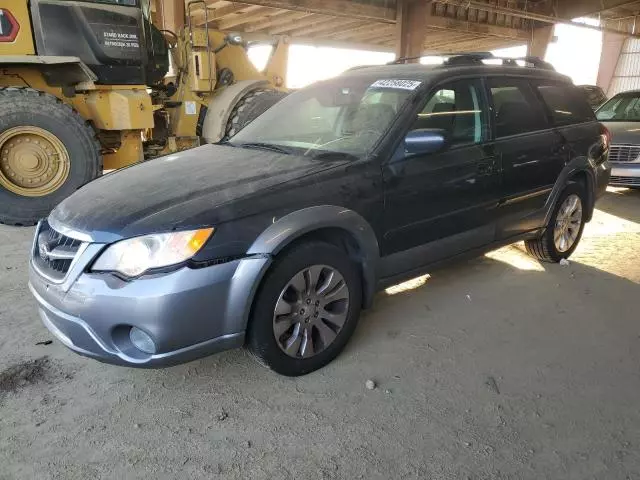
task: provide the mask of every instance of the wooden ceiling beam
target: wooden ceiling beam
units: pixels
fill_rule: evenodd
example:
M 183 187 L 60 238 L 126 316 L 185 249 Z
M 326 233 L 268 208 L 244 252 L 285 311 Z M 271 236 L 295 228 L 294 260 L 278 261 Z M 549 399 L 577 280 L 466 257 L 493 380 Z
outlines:
M 368 20 L 372 20 L 384 23 L 395 23 L 395 7 L 373 5 L 371 4 L 358 3 L 352 0 L 248 0 L 243 3 L 288 10 L 300 11 L 325 15 L 354 18 Z
M 360 26 L 355 27 L 348 30 L 349 31 L 342 32 L 334 36 L 337 39 L 345 39 L 351 37 L 355 33 L 364 30 L 370 31 L 373 28 L 377 28 L 380 26 L 375 24 L 369 23 L 365 23 Z
M 608 10 L 616 8 L 624 7 L 631 4 L 638 3 L 637 0 L 633 1 L 627 0 L 559 0 L 556 12 L 556 15 L 561 18 L 574 18 L 592 15 Z
M 395 31 L 392 26 L 391 28 L 378 28 L 374 31 L 364 32 L 360 32 L 346 38 L 348 39 L 352 39 L 356 41 L 362 42 L 366 42 L 377 37 L 384 35 L 394 35 Z
M 242 3 L 236 3 L 218 8 L 207 7 L 207 12 L 206 19 L 211 23 L 218 21 L 230 15 L 238 14 L 243 11 L 250 11 L 259 7 L 257 7 Z M 192 15 L 195 19 L 195 25 L 201 26 L 205 24 L 205 18 L 204 9 L 192 10 Z
M 285 36 L 289 41 L 298 45 L 306 45 L 320 47 L 328 47 L 361 50 L 388 52 L 393 52 L 393 47 L 383 46 L 368 42 L 343 41 L 323 38 L 302 36 L 293 38 Z M 255 32 L 244 34 L 243 38 L 248 41 L 263 42 L 274 42 L 274 35 Z
M 428 28 L 434 28 L 479 34 L 483 36 L 492 36 L 506 38 L 512 38 L 516 39 L 529 40 L 531 35 L 528 30 L 524 30 L 501 26 L 463 21 L 452 18 L 433 15 L 429 18 L 427 24 Z
M 241 25 L 262 19 L 266 17 L 277 16 L 286 13 L 286 11 L 264 7 L 259 7 L 250 12 L 234 14 L 231 18 L 227 17 L 216 23 L 219 30 L 229 30 L 240 25 Z
M 477 42 L 481 40 L 481 38 L 477 36 L 473 35 L 462 35 L 458 36 L 449 36 L 448 38 L 431 41 L 426 41 L 424 45 L 424 51 L 427 52 L 433 51 L 448 52 L 455 52 L 456 50 L 454 46 L 459 43 L 472 41 Z
M 269 28 L 268 32 L 272 34 L 285 34 L 290 31 L 297 30 L 304 27 L 309 27 L 316 24 L 320 22 L 330 22 L 333 18 L 322 15 L 314 14 L 308 16 L 301 20 L 297 20 L 279 26 L 275 28 Z
M 293 23 L 294 22 L 313 15 L 313 14 L 301 12 L 294 12 L 286 11 L 284 15 L 281 15 L 276 18 L 270 18 L 252 23 L 244 27 L 244 31 L 249 32 L 254 32 L 267 30 L 271 28 Z
M 324 35 L 342 31 L 349 26 L 360 25 L 361 20 L 345 19 L 336 19 L 329 21 L 324 21 L 312 26 L 302 28 L 288 32 L 289 35 L 293 37 L 313 34 L 315 36 L 319 34 Z
M 366 44 L 370 42 L 374 45 L 387 45 L 394 46 L 395 42 L 396 34 L 394 30 L 390 33 L 383 34 L 373 39 L 366 40 Z
M 426 55 L 436 55 L 444 53 L 475 51 L 489 51 L 501 48 L 517 45 L 517 43 L 510 42 L 509 40 L 501 39 L 497 37 L 491 38 L 478 38 L 454 42 L 445 45 L 430 47 L 424 51 Z

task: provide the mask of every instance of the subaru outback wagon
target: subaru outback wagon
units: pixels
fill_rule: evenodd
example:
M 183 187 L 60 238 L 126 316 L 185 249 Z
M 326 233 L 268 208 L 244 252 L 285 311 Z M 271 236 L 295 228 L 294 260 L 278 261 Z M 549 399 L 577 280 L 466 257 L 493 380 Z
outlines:
M 453 56 L 439 66 L 397 65 L 358 68 L 289 95 L 224 144 L 212 144 L 147 162 L 97 179 L 64 201 L 37 227 L 30 262 L 30 287 L 46 327 L 66 346 L 79 353 L 108 363 L 153 368 L 179 363 L 244 345 L 265 365 L 284 375 L 302 375 L 324 366 L 338 355 L 354 331 L 362 308 L 370 306 L 376 290 L 421 274 L 442 262 L 523 240 L 529 253 L 542 261 L 557 262 L 573 253 L 609 179 L 608 134 L 571 81 L 532 58 L 520 67 L 512 61 L 486 66 L 481 56 Z

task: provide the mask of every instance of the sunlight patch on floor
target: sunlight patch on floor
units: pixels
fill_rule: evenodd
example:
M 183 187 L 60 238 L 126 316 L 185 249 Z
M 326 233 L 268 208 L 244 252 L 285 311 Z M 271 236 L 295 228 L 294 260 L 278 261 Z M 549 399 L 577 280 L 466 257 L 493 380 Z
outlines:
M 611 235 L 618 233 L 640 233 L 640 223 L 635 222 L 606 212 L 596 208 L 592 221 L 586 225 L 583 237 Z
M 524 250 L 515 245 L 511 245 L 488 253 L 485 256 L 494 260 L 505 263 L 519 270 L 530 271 L 545 271 L 545 269 L 541 263 L 527 254 Z
M 421 287 L 426 284 L 431 275 L 427 274 L 422 276 L 414 278 L 396 285 L 394 285 L 385 289 L 385 293 L 389 295 L 394 295 L 405 292 L 413 290 Z

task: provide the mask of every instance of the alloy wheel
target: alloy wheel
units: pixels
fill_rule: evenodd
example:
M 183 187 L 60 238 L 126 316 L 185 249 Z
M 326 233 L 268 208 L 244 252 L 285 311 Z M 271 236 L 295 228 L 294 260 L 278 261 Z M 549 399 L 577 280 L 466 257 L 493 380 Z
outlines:
M 292 277 L 282 291 L 275 306 L 273 317 L 273 332 L 278 345 L 283 352 L 294 358 L 310 358 L 325 350 L 334 341 L 347 320 L 350 296 L 348 286 L 339 271 L 327 265 L 313 265 L 302 270 Z
M 575 194 L 571 194 L 565 199 L 560 208 L 556 217 L 556 221 L 554 229 L 554 244 L 559 253 L 564 253 L 570 250 L 575 243 L 579 235 L 582 221 L 582 203 L 580 197 Z

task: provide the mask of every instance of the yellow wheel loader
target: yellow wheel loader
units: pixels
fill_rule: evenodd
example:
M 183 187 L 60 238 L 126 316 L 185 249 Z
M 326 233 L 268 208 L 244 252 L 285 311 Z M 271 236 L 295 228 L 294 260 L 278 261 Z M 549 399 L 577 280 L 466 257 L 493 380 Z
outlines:
M 138 0 L 0 0 L 0 223 L 29 226 L 46 215 L 61 200 L 106 170 L 117 169 L 146 159 L 221 140 L 232 135 L 285 95 L 282 87 L 287 45 L 281 42 L 275 46 L 264 74 L 251 64 L 239 37 L 210 29 L 191 25 L 191 5 L 200 1 L 188 4 L 187 25 L 179 32 L 159 31 L 149 20 Z

